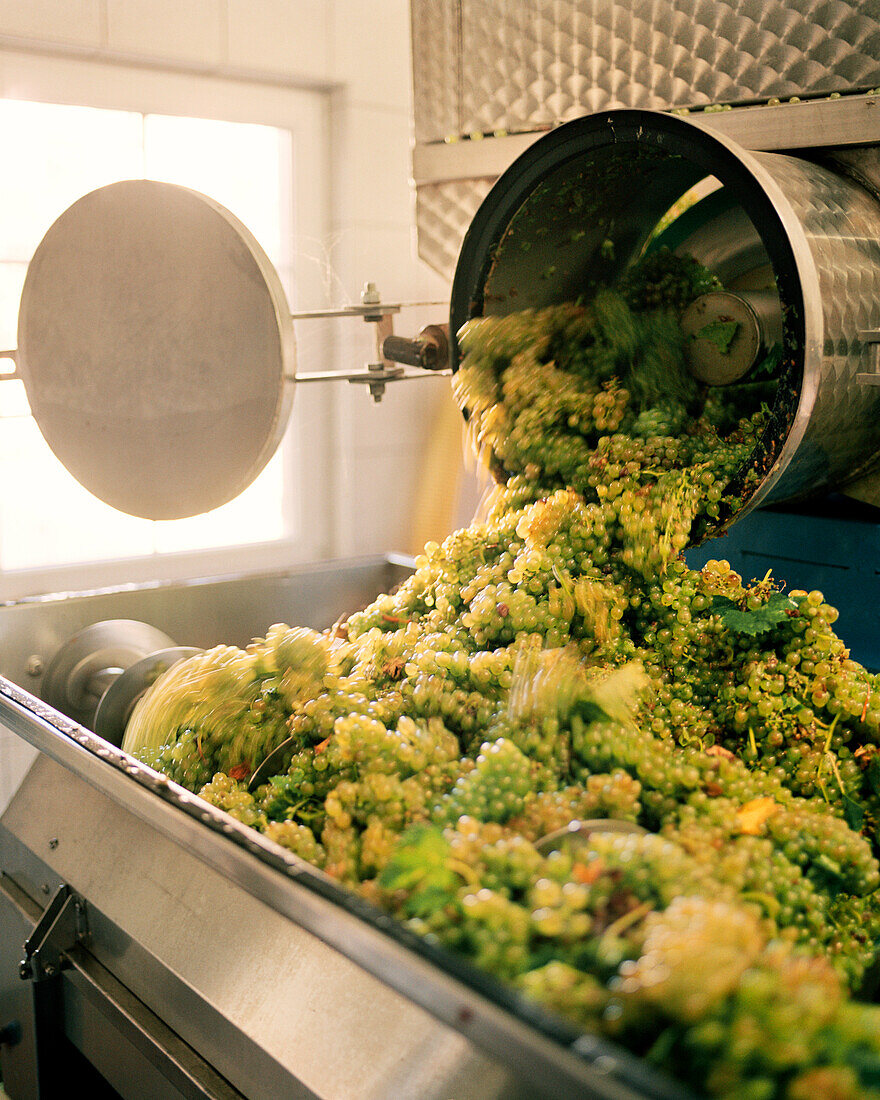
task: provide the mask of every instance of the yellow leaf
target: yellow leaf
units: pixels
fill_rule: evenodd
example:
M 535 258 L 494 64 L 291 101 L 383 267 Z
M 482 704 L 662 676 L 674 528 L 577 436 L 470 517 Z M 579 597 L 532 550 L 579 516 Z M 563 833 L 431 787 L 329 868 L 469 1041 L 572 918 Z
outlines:
M 759 835 L 768 819 L 780 808 L 773 798 L 767 797 L 761 797 L 749 801 L 742 806 L 737 813 L 737 818 L 741 833 L 749 835 Z

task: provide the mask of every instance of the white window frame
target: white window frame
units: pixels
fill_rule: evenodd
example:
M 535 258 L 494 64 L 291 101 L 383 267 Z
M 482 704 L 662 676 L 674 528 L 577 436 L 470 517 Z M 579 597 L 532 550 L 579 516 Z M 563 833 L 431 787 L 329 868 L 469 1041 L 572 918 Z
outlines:
M 293 311 L 327 305 L 326 279 L 319 260 L 328 232 L 330 209 L 329 90 L 249 82 L 245 80 L 75 58 L 3 51 L 0 67 L 0 97 L 23 100 L 268 125 L 293 132 L 292 210 L 288 212 L 294 238 L 309 242 L 310 248 L 292 248 L 294 299 L 288 303 Z M 283 507 L 295 536 L 273 542 L 51 567 L 0 572 L 0 602 L 28 596 L 150 582 L 276 570 L 325 557 L 332 542 L 332 471 L 333 399 L 329 386 L 300 386 L 295 389 L 291 429 L 285 444 L 286 489 Z M 319 322 L 327 356 L 332 357 L 333 329 Z M 15 171 L 15 150 L 4 150 L 5 171 Z M 306 344 L 313 346 L 315 333 L 310 332 Z

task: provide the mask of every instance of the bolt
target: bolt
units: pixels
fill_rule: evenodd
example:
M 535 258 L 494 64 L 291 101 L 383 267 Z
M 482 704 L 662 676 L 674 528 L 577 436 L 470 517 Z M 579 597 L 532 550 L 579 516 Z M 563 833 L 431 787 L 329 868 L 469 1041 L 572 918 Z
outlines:
M 28 676 L 37 677 L 43 673 L 44 667 L 42 656 L 38 654 L 33 654 L 27 659 L 26 666 L 26 672 Z
M 369 305 L 378 304 L 381 299 L 375 283 L 370 281 L 365 283 L 361 296 L 361 300 L 364 305 Z
M 44 883 L 41 888 L 43 894 L 48 895 L 51 893 L 49 884 Z
M 49 848 L 52 850 L 56 850 L 59 844 L 59 841 L 57 837 L 52 837 L 49 841 Z
M 607 1075 L 613 1074 L 617 1069 L 617 1061 L 613 1056 L 607 1055 L 599 1055 L 592 1063 L 593 1069 L 600 1074 Z
M 33 971 L 31 963 L 28 959 L 23 959 L 19 965 L 19 975 L 22 980 L 30 980 L 33 975 Z
M 375 403 L 377 403 L 381 401 L 385 391 L 385 381 L 369 382 L 368 387 Z M 370 363 L 367 365 L 369 373 L 381 373 L 384 369 L 384 363 Z

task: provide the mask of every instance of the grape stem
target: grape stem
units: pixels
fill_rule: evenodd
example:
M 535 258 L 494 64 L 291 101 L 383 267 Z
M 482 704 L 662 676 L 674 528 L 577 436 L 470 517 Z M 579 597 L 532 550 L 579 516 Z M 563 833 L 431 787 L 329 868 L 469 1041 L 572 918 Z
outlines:
M 624 914 L 607 927 L 603 933 L 603 937 L 613 937 L 617 936 L 639 922 L 644 916 L 653 911 L 654 907 L 651 903 L 645 902 Z
M 480 878 L 476 871 L 465 862 L 455 858 L 448 858 L 446 862 L 447 867 L 466 881 L 469 885 L 476 886 L 480 886 Z

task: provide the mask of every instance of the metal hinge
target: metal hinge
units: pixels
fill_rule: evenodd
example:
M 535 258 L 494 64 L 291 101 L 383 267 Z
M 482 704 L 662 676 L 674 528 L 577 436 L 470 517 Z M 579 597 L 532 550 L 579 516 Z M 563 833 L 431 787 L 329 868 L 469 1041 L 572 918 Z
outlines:
M 24 944 L 23 957 L 19 965 L 19 974 L 22 979 L 37 982 L 45 981 L 57 976 L 66 962 L 65 953 L 73 947 L 86 941 L 88 935 L 86 905 L 84 900 L 74 893 L 68 885 L 62 884 L 58 888 Z

